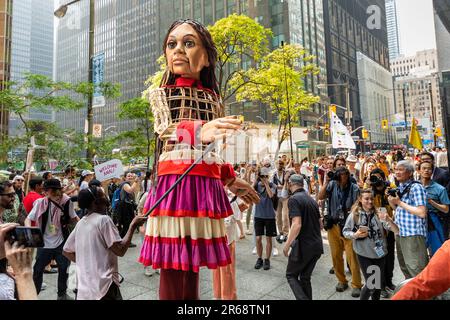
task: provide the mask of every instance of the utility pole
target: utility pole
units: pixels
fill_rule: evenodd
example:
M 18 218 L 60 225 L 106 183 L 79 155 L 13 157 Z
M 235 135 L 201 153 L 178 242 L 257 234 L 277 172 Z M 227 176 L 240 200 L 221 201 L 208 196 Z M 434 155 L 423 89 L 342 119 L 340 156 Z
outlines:
M 93 67 L 94 45 L 94 39 L 95 17 L 95 4 L 94 0 L 90 0 L 89 23 L 89 73 L 88 82 L 93 85 Z M 88 125 L 87 140 L 88 144 L 87 148 L 86 157 L 88 162 L 92 164 L 93 154 L 92 144 L 93 130 L 93 118 L 94 114 L 93 109 L 93 94 L 94 93 L 90 94 L 88 99 L 87 120 Z
M 436 127 L 436 119 L 434 105 L 433 100 L 432 89 L 432 85 L 430 81 L 429 86 L 429 93 L 431 106 L 432 122 L 433 130 L 434 148 L 436 148 L 437 144 L 437 137 L 435 133 Z
M 408 135 L 407 116 L 406 107 L 406 102 L 405 89 L 403 85 L 402 89 L 403 107 L 405 123 L 406 141 L 405 145 L 408 145 L 409 138 Z
M 284 47 L 284 41 L 281 41 L 281 44 L 283 52 L 283 57 L 284 73 L 285 83 L 286 93 L 288 117 L 289 132 L 290 138 L 291 160 L 294 161 L 293 145 L 292 134 L 292 126 L 291 121 L 290 106 L 289 93 L 287 80 L 286 67 L 286 63 Z

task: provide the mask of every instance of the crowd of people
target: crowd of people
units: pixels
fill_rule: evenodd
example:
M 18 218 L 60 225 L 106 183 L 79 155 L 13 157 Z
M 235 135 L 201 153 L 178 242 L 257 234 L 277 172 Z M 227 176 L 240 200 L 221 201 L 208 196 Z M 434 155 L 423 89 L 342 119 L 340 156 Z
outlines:
M 253 186 L 260 199 L 258 203 L 250 204 L 237 197 L 226 187 L 233 214 L 225 220 L 226 233 L 232 264 L 213 270 L 213 293 L 215 299 L 233 300 L 238 298 L 236 287 L 235 258 L 236 246 L 247 236 L 253 236 L 256 269 L 271 270 L 270 258 L 279 254 L 273 240 L 283 245 L 283 254 L 288 258 L 286 277 L 296 299 L 313 300 L 311 276 L 323 253 L 322 233 L 326 232 L 332 259 L 331 273 L 336 276 L 336 292 L 345 292 L 349 287 L 346 269 L 351 273 L 351 296 L 362 300 L 388 298 L 397 290 L 393 278 L 396 257 L 405 279 L 411 279 L 421 275 L 435 255 L 442 260 L 441 248 L 449 238 L 450 175 L 444 161 L 436 162 L 441 153 L 423 152 L 413 157 L 402 151 L 380 152 L 343 156 L 322 156 L 310 161 L 306 158 L 297 163 L 284 154 L 275 161 L 269 158 L 256 162 L 235 164 L 234 169 L 236 176 Z M 137 231 L 144 233 L 146 220 L 144 206 L 154 183 L 152 172 L 127 172 L 123 177 L 101 182 L 95 179 L 94 171 L 83 170 L 78 178 L 74 167 L 68 167 L 63 176 L 53 176 L 48 173 L 42 176 L 15 173 L 0 185 L 0 299 L 33 299 L 45 288 L 43 273 L 58 273 L 57 300 L 71 299 L 67 292 L 68 269 L 71 262 L 76 262 L 76 298 L 80 300 L 121 299 L 118 260 L 132 245 L 133 234 Z M 11 230 L 20 225 L 41 228 L 45 246 L 34 251 L 6 240 Z M 416 291 L 425 290 L 411 282 L 393 298 L 421 295 Z M 369 279 L 375 271 L 379 276 L 379 281 L 369 285 Z M 145 275 L 152 276 L 156 271 L 150 266 L 145 268 Z M 441 291 L 432 290 L 434 296 L 448 289 L 444 284 Z M 433 271 L 433 281 L 441 275 Z

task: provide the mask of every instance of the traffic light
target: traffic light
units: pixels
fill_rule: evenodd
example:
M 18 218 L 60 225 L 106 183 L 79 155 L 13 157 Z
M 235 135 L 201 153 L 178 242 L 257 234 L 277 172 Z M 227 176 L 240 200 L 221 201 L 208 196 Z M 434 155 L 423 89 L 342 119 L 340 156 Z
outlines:
M 386 120 L 382 120 L 382 129 L 387 130 L 388 128 L 388 120 L 384 119 Z
M 367 129 L 363 129 L 362 132 L 362 137 L 363 139 L 367 139 L 369 137 L 369 133 Z
M 336 105 L 330 105 L 329 107 L 330 115 L 331 117 L 331 112 L 335 113 L 335 114 L 337 113 L 337 109 Z

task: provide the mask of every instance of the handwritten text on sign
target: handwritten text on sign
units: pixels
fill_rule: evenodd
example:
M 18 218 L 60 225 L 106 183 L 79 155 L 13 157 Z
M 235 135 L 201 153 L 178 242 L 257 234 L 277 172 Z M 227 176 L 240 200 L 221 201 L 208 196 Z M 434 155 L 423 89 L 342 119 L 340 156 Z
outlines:
M 97 179 L 102 182 L 109 179 L 114 178 L 118 178 L 122 175 L 124 174 L 123 166 L 120 160 L 112 160 L 105 163 L 95 166 L 95 170 L 96 178 Z

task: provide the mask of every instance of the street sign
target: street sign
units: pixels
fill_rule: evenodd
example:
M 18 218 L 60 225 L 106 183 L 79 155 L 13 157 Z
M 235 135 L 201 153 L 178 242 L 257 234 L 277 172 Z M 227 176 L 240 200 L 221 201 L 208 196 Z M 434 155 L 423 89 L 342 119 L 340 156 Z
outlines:
M 93 107 L 101 107 L 105 106 L 105 99 L 101 92 L 100 84 L 102 84 L 104 80 L 104 74 L 105 54 L 101 53 L 96 55 L 92 58 L 93 70 L 92 69 L 93 75 L 93 83 L 94 87 L 93 100 Z
M 93 127 L 93 136 L 96 138 L 101 138 L 102 136 L 102 125 L 100 124 L 94 124 Z

